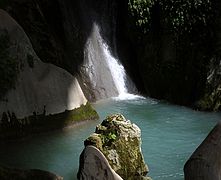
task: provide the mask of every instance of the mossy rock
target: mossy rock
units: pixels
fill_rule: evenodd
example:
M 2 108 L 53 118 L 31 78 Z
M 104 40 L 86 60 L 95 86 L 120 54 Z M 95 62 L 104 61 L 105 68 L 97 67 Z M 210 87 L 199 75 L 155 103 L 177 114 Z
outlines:
M 120 114 L 115 114 L 110 116 L 109 116 L 100 124 L 96 128 L 95 132 L 85 141 L 85 145 L 93 145 L 100 149 L 107 159 L 112 168 L 124 179 L 130 180 L 141 179 L 150 179 L 149 177 L 145 177 L 148 172 L 148 168 L 144 161 L 144 159 L 141 150 L 141 132 L 138 126 L 132 123 L 128 120 L 126 120 L 124 116 Z
M 202 99 L 197 102 L 197 108 L 201 110 L 214 111 L 220 111 L 221 109 L 221 87 L 219 87 L 215 89 L 210 93 L 207 93 Z
M 43 112 L 43 114 L 39 114 L 33 113 L 33 115 L 26 117 L 22 119 L 18 119 L 15 114 L 16 113 L 11 113 L 10 117 L 8 114 L 10 112 L 4 112 L 1 120 L 0 129 L 0 139 L 4 140 L 7 139 L 12 139 L 24 137 L 29 135 L 30 134 L 37 133 L 46 132 L 57 129 L 61 129 L 68 126 L 72 125 L 76 123 L 88 120 L 94 120 L 99 118 L 98 114 L 90 104 L 91 103 L 87 103 L 84 105 L 82 105 L 78 108 L 71 110 L 67 110 L 61 113 L 45 115 Z

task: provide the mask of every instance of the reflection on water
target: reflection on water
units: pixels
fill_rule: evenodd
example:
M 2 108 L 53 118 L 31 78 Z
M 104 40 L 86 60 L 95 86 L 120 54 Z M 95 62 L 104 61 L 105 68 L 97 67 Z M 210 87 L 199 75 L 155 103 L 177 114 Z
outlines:
M 110 99 L 97 102 L 94 106 L 100 114 L 101 120 L 109 114 L 118 113 L 122 113 L 127 118 L 138 125 L 142 131 L 142 149 L 145 159 L 149 166 L 150 172 L 150 176 L 155 180 L 179 180 L 183 179 L 183 165 L 187 159 L 216 123 L 221 117 L 219 113 L 214 113 L 198 112 L 184 107 L 171 105 L 150 99 L 142 99 L 122 101 Z M 65 179 L 76 179 L 76 175 L 78 167 L 79 156 L 83 148 L 83 140 L 93 132 L 99 121 L 91 121 L 86 124 L 75 127 L 71 129 L 40 135 L 18 142 L 11 142 L 4 145 L 1 144 L 0 153 L 0 163 L 10 166 L 25 168 L 37 168 L 49 170 L 65 177 Z

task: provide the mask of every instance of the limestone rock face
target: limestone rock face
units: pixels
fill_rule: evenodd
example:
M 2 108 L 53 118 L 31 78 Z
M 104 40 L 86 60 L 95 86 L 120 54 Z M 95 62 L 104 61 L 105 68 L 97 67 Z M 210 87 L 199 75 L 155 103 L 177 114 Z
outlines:
M 49 63 L 43 63 L 38 57 L 33 49 L 29 39 L 20 25 L 3 10 L 0 10 L 0 37 L 4 37 L 9 46 L 5 48 L 8 55 L 17 68 L 16 80 L 13 85 L 13 88 L 9 88 L 0 99 L 0 120 L 3 112 L 15 113 L 17 118 L 23 118 L 33 114 L 33 112 L 40 114 L 45 113 L 46 115 L 64 112 L 66 110 L 71 110 L 81 106 L 82 104 L 86 104 L 87 101 L 76 78 L 65 70 Z M 1 77 L 1 80 L 5 78 L 11 79 L 12 77 L 8 76 L 7 73 L 11 72 L 10 67 L 12 63 L 4 67 L 10 69 L 3 75 L 8 77 Z M 2 58 L 1 59 L 1 63 L 9 61 Z M 1 89 L 5 84 L 1 83 Z M 5 54 L 6 58 L 8 58 Z
M 80 162 L 80 170 L 78 174 L 78 179 L 83 180 L 89 179 L 104 180 L 122 180 L 122 178 L 112 169 L 107 160 L 101 151 L 94 146 L 87 146 L 84 150 L 81 155 Z
M 215 57 L 216 58 L 212 58 L 212 59 L 210 62 L 209 72 L 207 73 L 206 92 L 202 99 L 199 100 L 197 104 L 197 108 L 201 109 L 199 110 L 220 111 L 221 109 L 221 83 L 220 85 L 221 79 L 221 63 L 220 59 Z M 220 21 L 221 23 L 221 20 Z
M 104 155 L 107 159 L 110 165 L 116 172 L 118 174 L 124 179 L 130 180 L 141 179 L 150 179 L 149 177 L 145 177 L 148 172 L 148 168 L 144 161 L 144 159 L 141 150 L 141 132 L 138 126 L 132 123 L 128 120 L 126 120 L 124 116 L 120 114 L 116 114 L 107 117 L 103 122 L 96 127 L 96 131 L 89 137 L 85 141 L 85 146 L 92 145 L 98 148 Z

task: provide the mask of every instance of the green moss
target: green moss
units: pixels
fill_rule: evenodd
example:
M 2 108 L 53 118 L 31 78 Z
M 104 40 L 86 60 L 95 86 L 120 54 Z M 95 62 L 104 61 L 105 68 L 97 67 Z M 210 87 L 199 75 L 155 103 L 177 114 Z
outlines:
M 88 145 L 92 145 L 96 147 L 102 151 L 103 149 L 103 145 L 102 138 L 100 134 L 93 133 L 93 134 L 84 141 L 84 145 L 87 146 Z
M 130 180 L 146 178 L 144 177 L 147 173 L 147 166 L 146 166 L 142 155 L 140 151 L 140 139 L 138 136 L 134 137 L 131 137 L 130 133 L 134 131 L 133 126 L 130 122 L 125 119 L 123 115 L 119 114 L 116 114 L 109 116 L 100 124 L 96 128 L 95 132 L 85 141 L 85 145 L 93 145 L 100 149 L 108 160 L 112 168 L 124 179 Z
M 0 100 L 5 95 L 8 90 L 15 87 L 16 79 L 17 81 L 18 71 L 18 63 L 15 58 L 10 57 L 9 51 L 10 43 L 9 36 L 7 31 L 2 31 L 2 33 L 0 33 L 0 78 Z
M 81 121 L 86 120 L 94 119 L 98 119 L 98 115 L 96 111 L 94 110 L 90 104 L 90 103 L 85 104 L 87 105 L 81 105 L 80 107 L 73 110 L 66 110 L 65 112 L 57 114 L 46 116 L 45 115 L 46 121 L 51 121 L 59 123 L 61 121 L 63 125 L 68 125 L 72 123 Z
M 202 110 L 211 111 L 220 111 L 221 109 L 221 88 L 220 86 L 217 88 L 213 89 L 213 91 L 209 93 L 206 93 L 204 97 L 198 101 L 197 105 L 196 105 L 198 109 Z
M 102 124 L 99 124 L 96 128 L 95 132 L 98 134 L 99 134 L 99 136 L 102 142 L 102 147 L 108 146 L 112 146 L 110 145 L 117 139 L 118 135 L 117 130 L 115 125 L 114 127 L 114 124 L 110 121 L 108 120 L 108 116 L 106 119 L 106 121 L 104 120 Z M 109 121 L 109 124 L 108 122 Z
M 117 138 L 117 133 L 115 132 L 111 132 L 103 134 L 101 136 L 103 147 L 107 146 L 111 146 L 111 145 Z
M 51 115 L 47 115 L 43 114 L 38 115 L 35 113 L 31 116 L 27 117 L 23 119 L 17 119 L 14 113 L 13 115 L 13 112 L 10 120 L 10 124 L 8 120 L 5 120 L 7 117 L 4 116 L 4 120 L 2 119 L 4 123 L 0 125 L 0 139 L 13 138 L 17 138 L 25 136 L 29 134 L 30 134 L 49 131 L 51 130 L 60 129 L 69 125 L 82 121 L 89 120 L 98 119 L 99 117 L 97 113 L 89 103 L 85 104 L 87 105 L 82 105 L 78 108 L 71 110 L 67 110 L 64 112 L 56 114 Z

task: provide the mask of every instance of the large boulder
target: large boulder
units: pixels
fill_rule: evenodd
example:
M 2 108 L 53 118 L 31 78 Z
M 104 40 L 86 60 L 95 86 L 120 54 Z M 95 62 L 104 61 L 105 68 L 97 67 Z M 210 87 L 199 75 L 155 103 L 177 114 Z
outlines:
M 109 163 L 103 154 L 99 149 L 94 146 L 87 146 L 82 153 L 80 159 L 80 170 L 77 176 L 80 180 L 90 179 L 105 180 L 122 180 L 122 179 L 111 167 Z
M 220 156 L 221 148 L 221 122 L 219 122 L 200 145 L 191 156 L 186 163 L 184 167 L 185 180 L 220 180 L 221 178 L 221 154 Z
M 76 78 L 65 70 L 49 63 L 43 63 L 38 57 L 33 49 L 29 39 L 20 25 L 6 12 L 0 9 L 0 42 L 2 50 L 0 56 L 0 67 L 1 73 L 0 84 L 1 88 L 0 93 L 0 119 L 4 111 L 14 112 L 17 118 L 23 118 L 32 115 L 33 112 L 40 113 L 52 114 L 64 112 L 66 110 L 72 110 L 86 104 L 87 100 L 84 95 Z M 12 70 L 15 74 L 11 74 Z M 5 89 L 4 93 L 1 89 Z
M 0 88 L 0 139 L 17 138 L 28 134 L 62 128 L 79 121 L 92 119 L 96 119 L 98 116 L 94 109 L 87 102 L 87 101 L 76 77 L 65 70 L 52 64 L 42 62 L 33 49 L 31 42 L 21 26 L 5 11 L 0 9 Z
M 121 114 L 116 114 L 107 117 L 102 123 L 97 126 L 95 132 L 89 137 L 85 141 L 85 146 L 92 145 L 99 149 L 104 155 L 115 172 L 120 175 L 124 179 L 130 180 L 145 179 L 150 179 L 149 177 L 145 177 L 148 172 L 148 168 L 144 161 L 144 159 L 141 150 L 141 132 L 138 126 L 132 123 L 128 120 Z M 81 162 L 81 168 L 82 166 L 82 161 Z
M 63 177 L 57 175 L 50 172 L 36 169 L 25 170 L 21 169 L 17 169 L 5 167 L 1 167 L 0 165 L 0 179 L 3 180 L 7 180 L 11 179 L 16 180 L 40 180 L 38 179 L 45 180 L 63 180 Z

